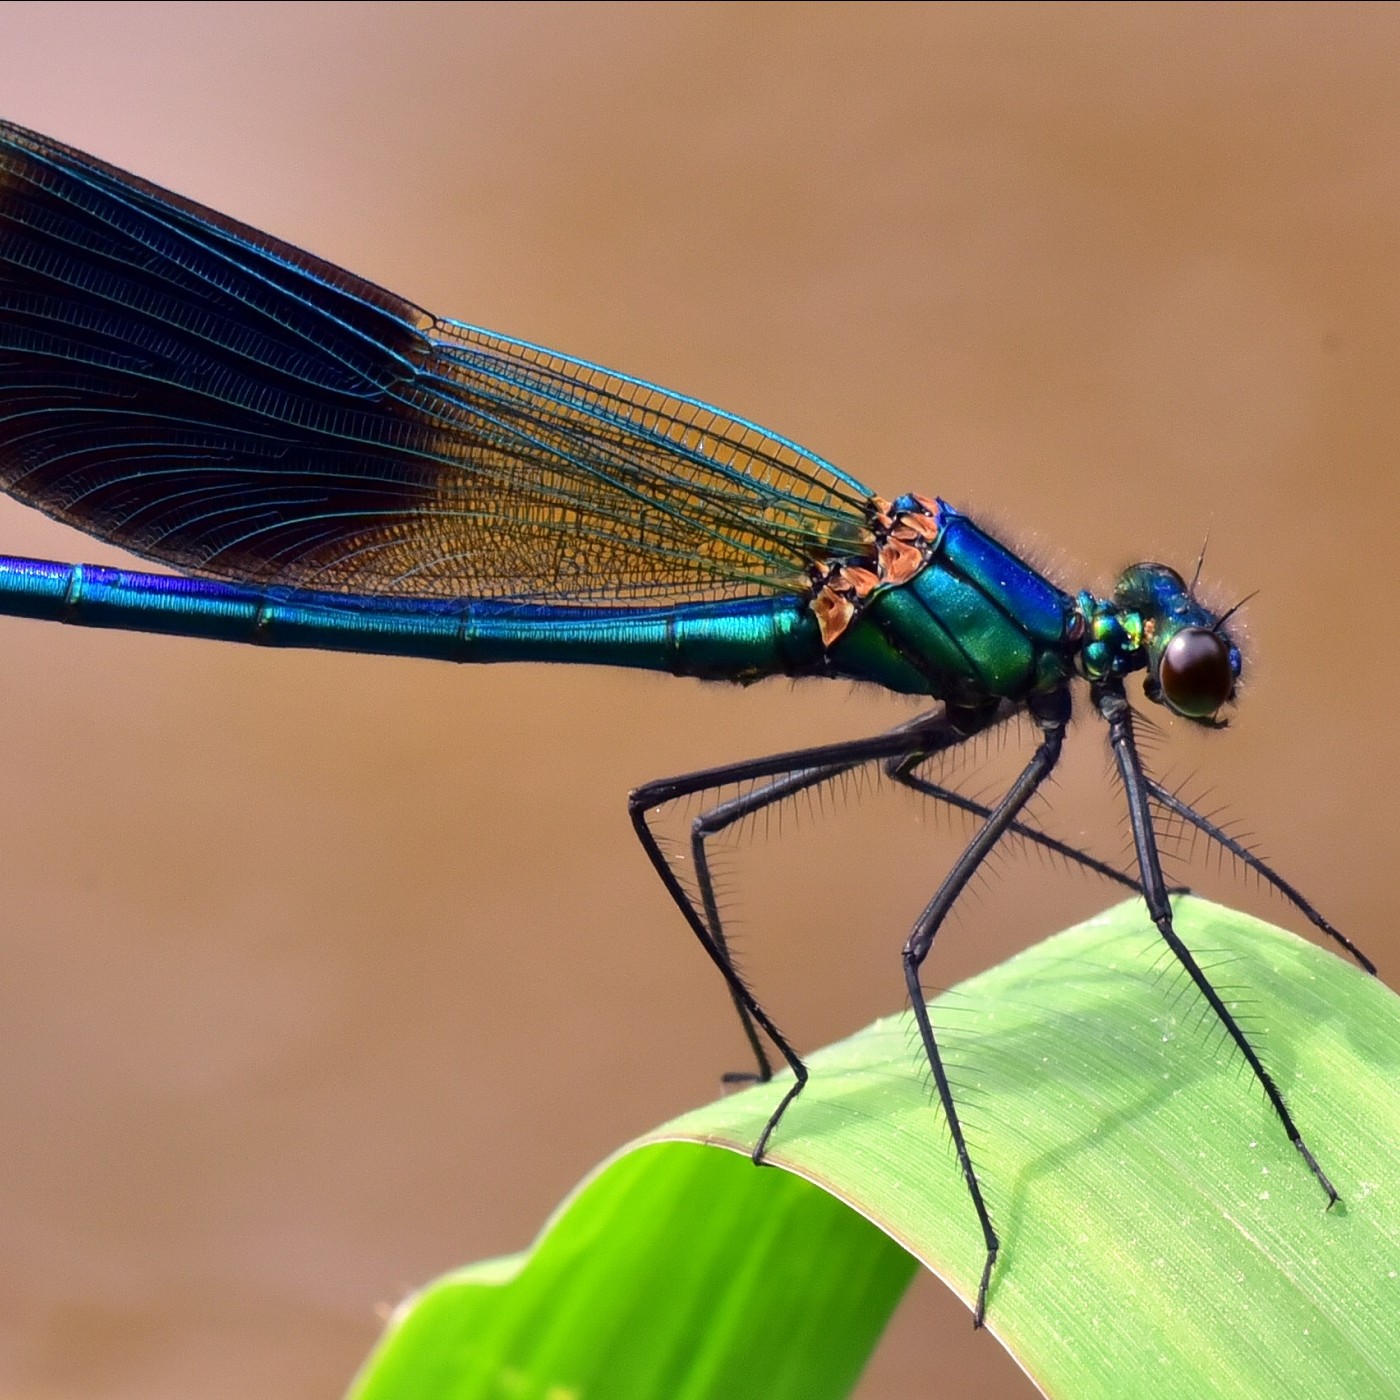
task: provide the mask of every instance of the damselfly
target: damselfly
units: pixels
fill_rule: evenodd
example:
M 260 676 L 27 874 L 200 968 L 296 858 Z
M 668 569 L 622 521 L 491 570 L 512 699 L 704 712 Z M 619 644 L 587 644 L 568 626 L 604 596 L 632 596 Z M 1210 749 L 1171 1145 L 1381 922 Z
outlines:
M 1125 570 L 1110 597 L 1064 592 L 948 503 L 913 493 L 887 501 L 799 445 L 694 399 L 509 337 L 439 318 L 326 262 L 41 136 L 0 123 L 0 485 L 16 498 L 93 535 L 183 572 L 177 577 L 0 557 L 0 612 L 32 618 L 248 642 L 481 662 L 537 660 L 637 667 L 707 680 L 749 682 L 769 675 L 857 680 L 940 702 L 929 714 L 877 736 L 790 752 L 644 785 L 629 800 L 635 832 L 668 892 L 728 985 L 754 1052 L 759 1080 L 772 1075 L 765 1036 L 794 1075 L 752 1151 L 757 1163 L 807 1079 L 806 1066 L 733 965 L 714 892 L 705 842 L 736 820 L 865 764 L 980 819 L 978 830 L 916 922 L 902 952 L 907 994 L 987 1248 L 975 1312 L 981 1322 L 998 1245 L 921 991 L 920 970 L 949 909 L 997 841 L 1011 832 L 1141 891 L 1156 927 L 1241 1053 L 1331 1204 L 1338 1197 L 1241 1027 L 1175 931 L 1154 830 L 1154 807 L 1172 813 L 1251 867 L 1370 971 L 1372 965 L 1286 882 L 1143 770 L 1124 678 L 1143 670 L 1146 697 L 1199 726 L 1221 727 L 1242 667 L 1227 624 L 1173 568 L 1145 562 Z M 1024 808 L 1058 763 L 1077 683 L 1103 719 L 1126 798 L 1139 874 L 1131 878 L 1022 822 Z M 1025 712 L 1040 732 L 1037 748 L 1002 800 L 984 807 L 934 780 L 936 756 Z M 693 891 L 668 860 L 649 820 L 663 804 L 738 783 L 744 791 L 695 821 Z

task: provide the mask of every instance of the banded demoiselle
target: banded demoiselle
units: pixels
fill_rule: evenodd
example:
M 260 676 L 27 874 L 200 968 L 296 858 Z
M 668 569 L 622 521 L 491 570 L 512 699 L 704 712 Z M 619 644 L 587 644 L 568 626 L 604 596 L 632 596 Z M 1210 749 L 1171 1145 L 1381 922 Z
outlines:
M 477 661 L 604 663 L 742 684 L 772 675 L 864 681 L 939 704 L 920 718 L 877 736 L 784 753 L 648 784 L 630 795 L 631 818 L 650 863 L 730 990 L 764 1081 L 773 1073 L 765 1036 L 794 1075 L 752 1151 L 759 1163 L 808 1072 L 731 960 L 705 851 L 709 837 L 748 814 L 873 762 L 898 782 L 975 814 L 979 829 L 919 917 L 902 950 L 906 989 L 986 1249 L 974 1314 L 980 1324 L 999 1247 L 921 990 L 920 970 L 949 909 L 999 838 L 1013 833 L 1140 891 L 1156 927 L 1244 1058 L 1331 1205 L 1338 1197 L 1241 1027 L 1176 932 L 1158 853 L 1154 809 L 1187 823 L 1252 868 L 1371 972 L 1372 964 L 1283 879 L 1143 771 L 1124 679 L 1142 670 L 1145 698 L 1198 725 L 1221 728 L 1242 668 L 1228 625 L 1173 568 L 1148 561 L 1123 571 L 1110 597 L 1063 591 L 950 504 L 912 492 L 889 501 L 795 443 L 687 396 L 502 335 L 441 318 L 322 260 L 42 136 L 0 123 L 0 483 L 12 496 L 94 536 L 181 571 L 180 577 L 0 557 L 0 612 L 17 616 L 254 643 Z M 1138 874 L 1130 877 L 1041 832 L 1022 813 L 1059 761 L 1075 684 L 1083 682 L 1105 725 L 1130 817 Z M 986 807 L 933 780 L 937 756 L 1024 713 L 1040 732 L 1035 752 L 1000 801 Z M 736 784 L 743 794 L 708 810 L 693 825 L 694 889 L 667 858 L 649 819 L 664 804 Z

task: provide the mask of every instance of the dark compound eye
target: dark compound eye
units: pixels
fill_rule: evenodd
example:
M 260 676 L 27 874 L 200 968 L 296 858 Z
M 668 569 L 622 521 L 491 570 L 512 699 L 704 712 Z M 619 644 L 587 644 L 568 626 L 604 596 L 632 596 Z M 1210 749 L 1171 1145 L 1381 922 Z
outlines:
M 1182 628 L 1172 638 L 1161 657 L 1157 677 L 1162 694 L 1169 706 L 1186 718 L 1207 719 L 1231 698 L 1236 684 L 1229 643 L 1219 635 L 1205 628 Z

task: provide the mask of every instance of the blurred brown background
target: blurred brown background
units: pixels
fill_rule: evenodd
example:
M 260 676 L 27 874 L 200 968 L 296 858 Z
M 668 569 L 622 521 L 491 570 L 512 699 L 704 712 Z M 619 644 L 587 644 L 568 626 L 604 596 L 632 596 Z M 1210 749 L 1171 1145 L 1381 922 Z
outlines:
M 1205 736 L 1167 724 L 1153 761 L 1240 819 L 1274 861 L 1400 980 L 1394 904 L 1396 518 L 1400 479 L 1400 11 L 1372 6 L 58 6 L 0 5 L 0 111 L 310 248 L 438 309 L 683 388 L 798 438 L 882 491 L 935 491 L 999 524 L 1066 583 L 1098 585 L 1144 554 L 1190 565 L 1209 529 L 1208 577 L 1227 601 L 1248 591 L 1249 687 L 1232 733 Z M 874 729 L 908 712 L 879 696 L 776 682 L 748 691 L 597 670 L 454 668 L 93 633 L 0 621 L 0 909 L 0 1394 L 93 1400 L 335 1396 L 377 1334 L 376 1307 L 457 1262 L 522 1248 L 570 1185 L 621 1141 L 714 1093 L 718 1071 L 743 1062 L 728 1002 L 647 868 L 625 821 L 625 791 L 647 777 Z M 898 946 L 961 834 L 894 792 L 871 792 L 734 848 L 728 867 L 748 965 L 801 1045 L 822 1044 L 901 1004 Z M 1019 1373 L 934 1280 L 917 1284 L 864 1385 L 863 1397 L 1029 1393 Z M 1108 888 L 1011 859 L 940 940 L 929 982 L 947 985 L 1117 898 Z M 1097 725 L 1084 719 L 1052 804 L 1061 832 L 1118 851 L 1123 825 Z M 118 556 L 6 502 L 0 544 L 5 551 L 104 563 Z M 1204 891 L 1290 922 L 1243 880 L 1193 868 Z

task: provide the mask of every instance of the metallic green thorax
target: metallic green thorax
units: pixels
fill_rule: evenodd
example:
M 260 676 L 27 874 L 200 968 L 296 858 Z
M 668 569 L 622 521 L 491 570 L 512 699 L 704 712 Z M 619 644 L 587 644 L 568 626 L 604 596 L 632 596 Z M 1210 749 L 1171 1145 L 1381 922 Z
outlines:
M 1235 678 L 1240 673 L 1239 653 L 1178 573 L 1161 564 L 1141 563 L 1124 570 L 1108 600 L 1084 591 L 1074 597 L 1059 589 L 977 525 L 945 503 L 908 495 L 890 504 L 872 502 L 873 548 L 866 557 L 837 561 L 818 580 L 813 606 L 822 622 L 828 673 L 873 682 L 900 693 L 930 695 L 956 705 L 977 706 L 999 698 L 1016 701 L 1062 688 L 1073 675 L 1099 682 L 1147 668 L 1149 698 L 1160 699 L 1159 672 L 1168 643 L 1186 628 L 1219 634 Z
M 1074 641 L 1081 628 L 1076 598 L 1060 590 L 960 513 L 940 501 L 932 504 L 938 532 L 925 549 L 925 563 L 907 582 L 874 589 L 852 623 L 829 648 L 833 673 L 872 682 L 902 693 L 934 696 L 956 704 L 977 705 L 999 697 L 1015 700 L 1062 685 L 1073 672 Z M 903 497 L 892 508 L 896 514 L 916 508 L 912 497 Z

